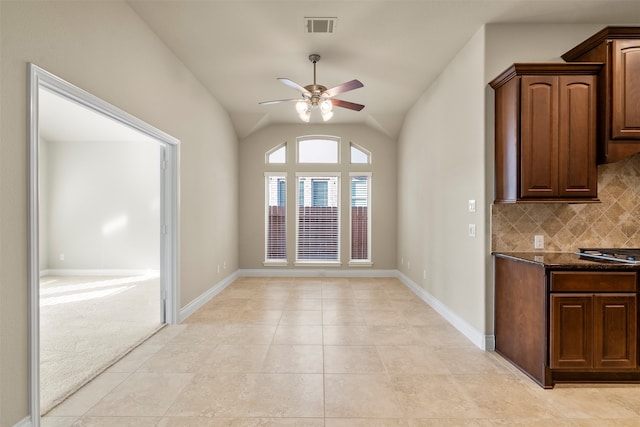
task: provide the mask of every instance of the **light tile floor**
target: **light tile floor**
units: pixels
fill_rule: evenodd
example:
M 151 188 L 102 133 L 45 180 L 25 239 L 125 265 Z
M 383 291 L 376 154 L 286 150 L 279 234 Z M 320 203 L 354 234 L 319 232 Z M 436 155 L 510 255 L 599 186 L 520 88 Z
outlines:
M 545 391 L 495 353 L 481 351 L 396 279 L 288 278 L 240 278 L 180 325 L 166 327 L 45 417 L 43 426 L 154 426 L 165 427 L 216 426 L 325 426 L 329 427 L 458 426 L 640 426 L 640 385 L 560 385 Z

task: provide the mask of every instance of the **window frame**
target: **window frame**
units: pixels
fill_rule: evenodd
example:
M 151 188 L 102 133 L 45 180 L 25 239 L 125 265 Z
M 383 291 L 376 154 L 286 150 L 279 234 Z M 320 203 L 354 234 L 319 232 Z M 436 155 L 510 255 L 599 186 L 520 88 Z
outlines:
M 289 251 L 288 250 L 288 235 L 287 231 L 288 217 L 287 211 L 288 211 L 287 195 L 288 179 L 287 172 L 284 172 L 265 172 L 264 176 L 265 195 L 264 204 L 264 258 L 263 265 L 267 266 L 288 266 Z M 285 259 L 272 259 L 268 258 L 269 248 L 269 210 L 271 206 L 269 202 L 270 193 L 269 190 L 269 179 L 273 177 L 278 178 L 284 178 L 284 185 L 285 189 L 284 196 L 284 206 L 280 205 L 280 187 L 278 184 L 276 187 L 277 194 L 275 195 L 279 205 L 276 205 L 284 208 L 285 216 L 285 239 L 284 243 L 285 255 Z
M 296 186 L 295 195 L 296 193 L 295 210 L 295 241 L 294 266 L 315 266 L 338 267 L 342 265 L 341 257 L 342 253 L 341 249 L 342 243 L 341 233 L 342 227 L 341 221 L 342 211 L 342 200 L 341 196 L 342 172 L 302 172 L 298 171 L 295 178 Z M 299 231 L 300 217 L 300 177 L 315 178 L 337 178 L 337 183 L 336 187 L 337 195 L 336 194 L 337 202 L 337 255 L 336 260 L 313 260 L 299 259 L 299 239 L 300 235 Z
M 312 134 L 297 136 L 295 146 L 285 141 L 265 151 L 265 199 L 264 266 L 273 267 L 355 267 L 372 267 L 373 229 L 372 194 L 372 152 L 353 142 L 337 136 Z M 337 163 L 299 163 L 299 143 L 307 140 L 326 140 L 335 141 L 337 152 Z M 326 200 L 321 196 L 321 203 L 314 202 L 311 178 L 306 182 L 304 187 L 299 184 L 302 177 L 315 178 L 322 181 L 337 179 L 326 190 Z M 366 208 L 366 213 L 351 205 L 355 203 L 361 205 L 364 200 L 360 195 L 359 184 L 354 184 L 354 177 L 366 177 Z M 281 149 L 285 150 L 285 163 L 269 163 L 269 156 Z M 310 207 L 321 208 L 321 204 L 331 208 L 335 202 L 337 211 L 317 209 L 305 210 L 298 206 L 301 200 Z M 366 155 L 367 162 L 352 162 L 354 149 Z M 268 176 L 283 177 L 284 184 L 272 184 L 270 196 Z M 284 233 L 284 248 L 280 249 L 283 240 L 269 240 L 269 232 L 277 239 Z M 324 228 L 333 226 L 333 215 L 337 215 L 337 230 Z M 275 211 L 270 202 L 276 203 L 283 208 L 283 212 Z M 301 229 L 306 240 L 299 244 Z M 328 246 L 316 245 L 319 240 L 325 241 Z M 267 259 L 269 254 L 285 258 Z M 317 259 L 299 259 L 299 254 L 304 258 L 313 257 Z M 364 259 L 353 259 L 354 256 L 368 258 Z M 361 161 L 363 156 L 356 154 Z M 366 232 L 363 226 L 366 219 Z M 348 215 L 343 209 L 349 209 Z M 366 243 L 366 255 L 363 249 Z
M 373 265 L 371 256 L 372 240 L 372 196 L 371 192 L 372 184 L 372 172 L 352 172 L 349 173 L 349 236 L 349 266 L 355 266 L 368 267 Z M 367 177 L 367 259 L 353 259 L 353 199 L 352 182 L 353 177 L 363 177 L 361 176 Z
M 270 165 L 286 165 L 287 163 L 287 142 L 283 142 L 268 150 L 265 154 L 265 164 Z M 280 150 L 280 149 L 284 149 L 284 161 L 282 162 L 271 162 L 269 158 L 271 155 Z

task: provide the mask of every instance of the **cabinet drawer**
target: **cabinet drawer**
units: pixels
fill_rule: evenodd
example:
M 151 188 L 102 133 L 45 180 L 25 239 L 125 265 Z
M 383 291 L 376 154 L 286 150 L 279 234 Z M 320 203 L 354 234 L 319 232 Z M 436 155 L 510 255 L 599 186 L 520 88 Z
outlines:
M 551 291 L 600 292 L 635 292 L 637 284 L 636 272 L 588 272 L 584 271 L 572 272 L 560 272 L 551 272 L 551 278 L 550 282 Z

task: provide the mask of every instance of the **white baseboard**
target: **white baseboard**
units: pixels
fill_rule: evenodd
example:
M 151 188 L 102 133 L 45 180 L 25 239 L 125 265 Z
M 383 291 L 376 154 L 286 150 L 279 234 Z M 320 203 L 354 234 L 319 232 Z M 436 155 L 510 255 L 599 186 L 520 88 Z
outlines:
M 47 276 L 129 276 L 152 275 L 160 276 L 159 270 L 141 269 L 46 269 L 40 271 L 40 277 Z
M 238 270 L 240 277 L 244 276 L 249 277 L 258 277 L 262 276 L 267 277 L 396 277 L 396 270 L 386 269 L 333 269 L 334 268 L 324 269 L 301 268 L 293 269 L 276 269 L 267 268 L 263 269 L 242 269 Z
M 486 335 L 479 331 L 451 310 L 445 305 L 401 272 L 397 271 L 397 278 L 400 280 L 425 302 L 430 306 L 466 337 L 475 345 L 481 349 L 487 351 L 495 351 L 495 335 Z
M 239 277 L 238 270 L 225 278 L 203 293 L 180 310 L 179 317 L 179 322 L 182 322 L 223 290 Z
M 32 427 L 33 423 L 32 425 L 31 417 L 29 416 L 26 417 L 14 425 L 13 427 Z

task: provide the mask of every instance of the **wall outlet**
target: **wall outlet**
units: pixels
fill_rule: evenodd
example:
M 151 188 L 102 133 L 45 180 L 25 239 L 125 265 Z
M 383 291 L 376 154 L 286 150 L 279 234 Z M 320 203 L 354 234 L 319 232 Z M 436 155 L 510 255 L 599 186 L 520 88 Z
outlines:
M 223 269 L 226 269 L 227 268 L 227 264 L 225 260 L 223 263 Z
M 544 236 L 542 235 L 535 235 L 534 238 L 534 248 L 537 249 L 544 249 Z
M 217 268 L 217 273 L 221 272 L 220 271 L 220 266 L 218 263 Z
M 64 253 L 60 253 L 59 255 L 59 259 L 60 261 L 64 261 L 65 259 L 65 255 Z
M 410 263 L 408 260 L 407 265 L 407 269 L 410 270 Z
M 423 279 L 426 280 L 426 274 L 427 274 L 425 269 L 424 271 L 423 269 Z
M 468 233 L 469 237 L 476 237 L 476 224 L 469 224 L 468 227 Z

